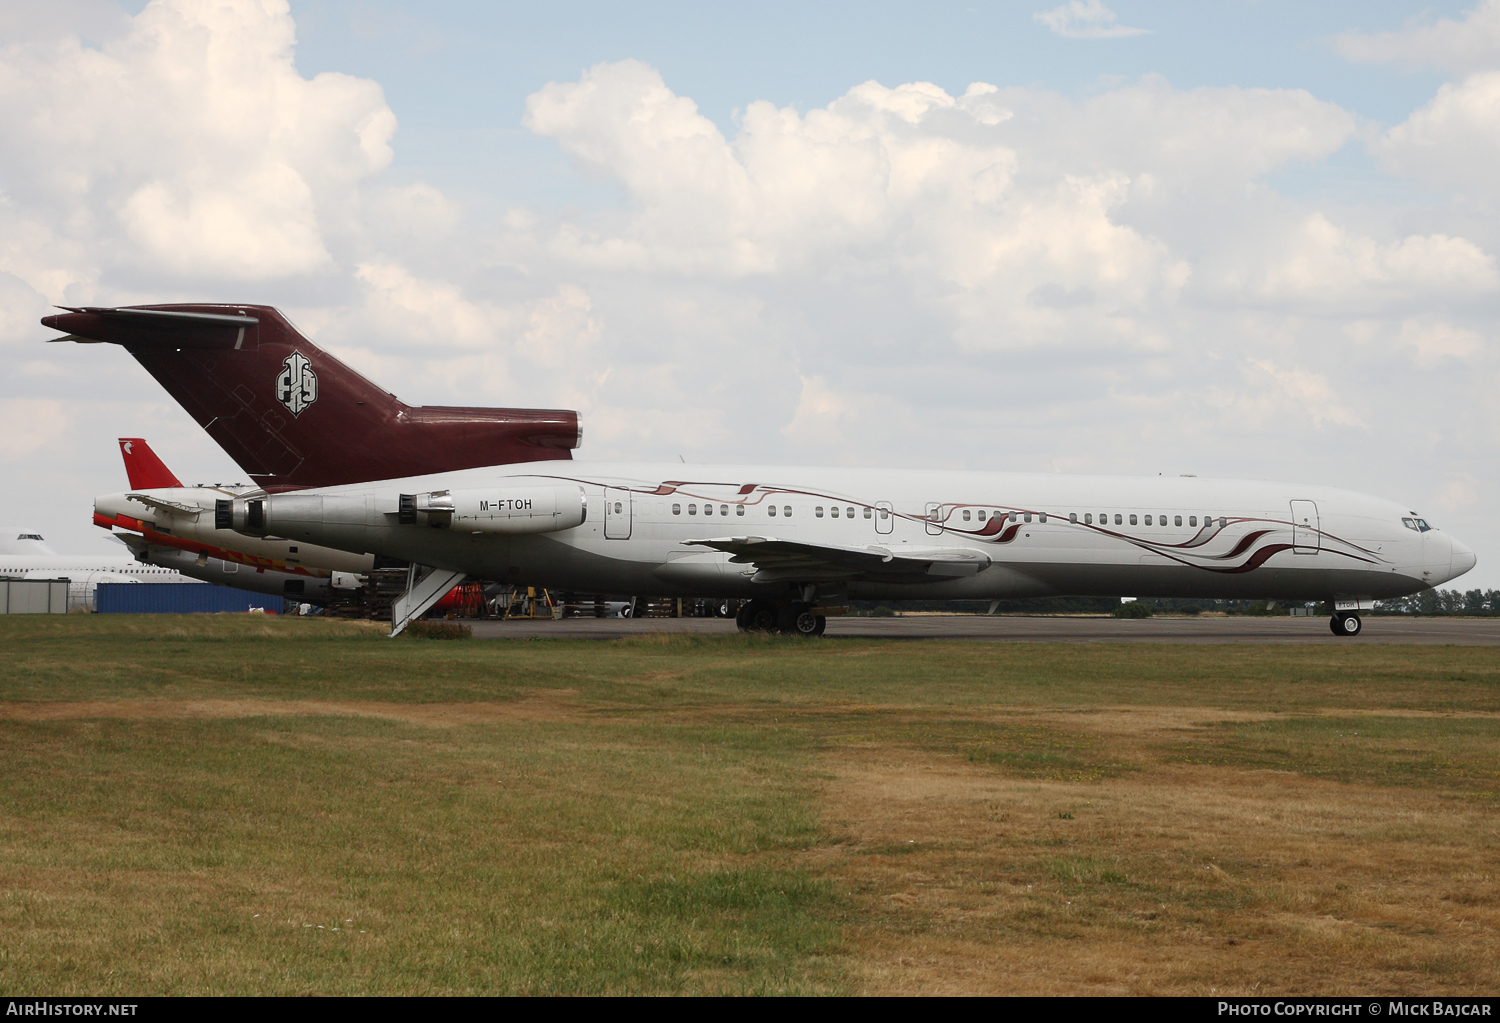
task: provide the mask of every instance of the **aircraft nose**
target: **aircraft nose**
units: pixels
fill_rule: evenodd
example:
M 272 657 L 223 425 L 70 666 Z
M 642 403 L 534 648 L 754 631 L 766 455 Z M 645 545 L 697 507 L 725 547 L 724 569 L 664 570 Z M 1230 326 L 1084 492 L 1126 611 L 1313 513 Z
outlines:
M 1474 552 L 1465 545 L 1449 536 L 1452 551 L 1450 579 L 1470 571 L 1477 564 L 1477 557 Z

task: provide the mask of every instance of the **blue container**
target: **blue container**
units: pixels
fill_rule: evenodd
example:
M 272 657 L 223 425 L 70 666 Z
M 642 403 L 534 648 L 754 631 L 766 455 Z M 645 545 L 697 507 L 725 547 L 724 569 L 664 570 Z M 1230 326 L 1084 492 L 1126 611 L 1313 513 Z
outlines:
M 281 598 L 205 583 L 101 583 L 96 588 L 95 606 L 98 613 L 245 613 L 254 608 L 263 609 L 269 613 L 280 613 L 283 602 Z

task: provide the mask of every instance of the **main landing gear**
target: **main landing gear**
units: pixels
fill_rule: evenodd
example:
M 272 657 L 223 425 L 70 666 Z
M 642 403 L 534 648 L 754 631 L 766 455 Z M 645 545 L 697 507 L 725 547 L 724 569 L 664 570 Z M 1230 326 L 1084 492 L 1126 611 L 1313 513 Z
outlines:
M 742 605 L 737 615 L 737 625 L 742 632 L 777 632 L 809 638 L 822 635 L 826 627 L 826 617 L 812 613 L 812 605 L 804 602 L 775 603 L 761 599 L 754 599 Z
M 1346 612 L 1335 612 L 1330 620 L 1330 629 L 1335 635 L 1343 637 L 1353 637 L 1359 635 L 1362 628 L 1362 621 L 1358 614 Z

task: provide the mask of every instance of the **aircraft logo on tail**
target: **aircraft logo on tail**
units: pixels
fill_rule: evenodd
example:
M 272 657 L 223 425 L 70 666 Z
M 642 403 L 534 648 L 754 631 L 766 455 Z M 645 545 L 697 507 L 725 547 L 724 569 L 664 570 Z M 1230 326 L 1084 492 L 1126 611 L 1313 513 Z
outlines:
M 295 351 L 283 361 L 283 369 L 276 379 L 276 398 L 296 416 L 317 400 L 317 376 L 313 371 L 309 360 L 299 351 Z

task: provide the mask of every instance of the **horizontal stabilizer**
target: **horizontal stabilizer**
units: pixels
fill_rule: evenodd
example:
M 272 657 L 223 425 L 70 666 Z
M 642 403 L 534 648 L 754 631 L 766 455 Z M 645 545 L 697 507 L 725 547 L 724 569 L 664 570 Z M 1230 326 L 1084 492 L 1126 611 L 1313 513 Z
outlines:
M 129 499 L 170 514 L 184 514 L 196 516 L 206 511 L 203 507 L 164 499 L 157 496 L 135 492 L 131 492 L 124 495 Z
M 69 339 L 85 342 L 103 342 L 120 344 L 132 348 L 160 348 L 243 349 L 248 339 L 251 348 L 255 346 L 258 318 L 243 311 L 217 312 L 139 307 L 57 307 L 66 310 L 63 314 L 42 318 L 43 325 L 69 332 Z

